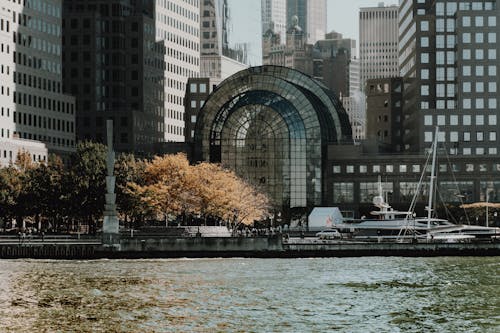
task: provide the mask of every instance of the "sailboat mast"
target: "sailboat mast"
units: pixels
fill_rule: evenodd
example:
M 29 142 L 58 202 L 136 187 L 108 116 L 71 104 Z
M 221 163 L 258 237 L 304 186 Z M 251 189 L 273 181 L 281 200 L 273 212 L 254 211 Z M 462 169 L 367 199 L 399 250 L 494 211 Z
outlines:
M 436 157 L 438 138 L 439 129 L 437 125 L 436 127 L 435 134 L 434 138 L 432 154 L 433 154 L 432 159 L 432 163 L 430 180 L 429 191 L 428 212 L 427 228 L 429 229 L 430 227 L 430 223 L 432 215 L 432 205 L 433 201 L 434 185 L 435 176 L 436 170 L 435 172 L 436 164 Z

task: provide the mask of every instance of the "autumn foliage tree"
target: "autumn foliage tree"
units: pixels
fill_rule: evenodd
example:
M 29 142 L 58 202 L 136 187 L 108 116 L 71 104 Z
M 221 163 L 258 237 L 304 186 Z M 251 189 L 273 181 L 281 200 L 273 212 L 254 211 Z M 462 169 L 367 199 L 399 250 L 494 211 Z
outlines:
M 269 201 L 266 196 L 258 191 L 252 186 L 238 177 L 234 172 L 225 169 L 218 165 L 204 162 L 192 167 L 184 154 L 159 156 L 147 163 L 145 171 L 144 185 L 133 183 L 129 186 L 134 189 L 144 202 L 155 211 L 158 216 L 165 216 L 169 214 L 180 215 L 184 217 L 193 215 L 218 219 L 232 222 L 236 225 L 241 223 L 250 224 L 265 217 L 268 212 Z

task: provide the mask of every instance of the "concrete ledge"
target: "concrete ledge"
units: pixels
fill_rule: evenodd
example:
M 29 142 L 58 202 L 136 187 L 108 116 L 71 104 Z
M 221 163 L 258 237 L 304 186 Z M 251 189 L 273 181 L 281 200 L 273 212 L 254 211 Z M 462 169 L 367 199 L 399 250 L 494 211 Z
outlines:
M 242 238 L 234 237 L 144 238 L 121 238 L 119 246 L 110 246 L 105 244 L 89 243 L 62 243 L 0 244 L 0 259 L 30 258 L 39 259 L 88 259 L 111 258 L 175 258 L 188 257 L 192 258 L 227 257 L 284 258 L 315 257 L 349 257 L 372 256 L 399 256 L 416 257 L 439 256 L 500 256 L 500 242 L 464 243 L 419 243 L 415 244 L 385 243 L 339 242 L 332 241 L 328 242 L 305 243 L 282 242 L 281 236 L 269 237 Z

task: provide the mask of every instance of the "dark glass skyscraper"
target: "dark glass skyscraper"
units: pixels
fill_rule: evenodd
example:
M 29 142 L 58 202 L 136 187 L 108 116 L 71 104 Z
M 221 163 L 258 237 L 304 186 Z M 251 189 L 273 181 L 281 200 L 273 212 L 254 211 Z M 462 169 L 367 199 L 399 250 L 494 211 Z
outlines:
M 152 149 L 153 143 L 164 141 L 164 75 L 165 67 L 164 56 L 166 51 L 163 42 L 155 42 L 155 1 L 147 1 L 65 0 L 63 8 L 63 65 L 64 91 L 76 96 L 77 122 L 76 131 L 78 141 L 87 139 L 103 142 L 105 138 L 105 119 L 114 119 L 115 147 L 117 151 L 143 152 Z

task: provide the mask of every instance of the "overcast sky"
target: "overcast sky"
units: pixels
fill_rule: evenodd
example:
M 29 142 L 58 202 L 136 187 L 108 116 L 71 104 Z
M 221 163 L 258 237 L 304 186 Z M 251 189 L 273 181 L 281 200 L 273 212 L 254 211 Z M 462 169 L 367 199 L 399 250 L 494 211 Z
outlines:
M 230 44 L 246 42 L 250 44 L 250 48 L 249 57 L 252 65 L 260 65 L 262 57 L 261 54 L 261 23 L 260 17 L 261 0 L 228 0 L 229 6 L 232 9 L 231 14 L 232 21 L 229 27 L 233 30 L 230 34 Z M 334 30 L 343 34 L 344 38 L 350 38 L 355 39 L 358 46 L 359 36 L 359 24 L 358 19 L 360 7 L 376 7 L 380 1 L 376 0 L 327 0 L 327 32 Z M 385 0 L 385 5 L 397 4 L 399 0 Z

